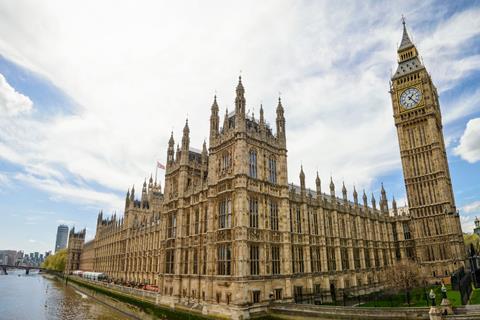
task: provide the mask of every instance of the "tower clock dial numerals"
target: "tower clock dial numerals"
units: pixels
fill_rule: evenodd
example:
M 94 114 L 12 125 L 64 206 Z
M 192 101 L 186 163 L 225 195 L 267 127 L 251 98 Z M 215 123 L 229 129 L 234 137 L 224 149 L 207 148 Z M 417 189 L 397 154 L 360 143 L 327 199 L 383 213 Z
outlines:
M 421 92 L 416 88 L 409 88 L 403 92 L 400 97 L 400 104 L 404 107 L 408 109 L 412 108 L 416 106 L 417 106 L 421 99 Z

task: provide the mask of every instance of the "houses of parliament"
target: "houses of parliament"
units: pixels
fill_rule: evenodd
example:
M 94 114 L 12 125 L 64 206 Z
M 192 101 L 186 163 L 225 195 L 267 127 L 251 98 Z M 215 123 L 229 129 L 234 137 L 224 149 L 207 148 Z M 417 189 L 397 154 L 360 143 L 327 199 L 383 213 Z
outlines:
M 190 129 L 186 122 L 179 146 L 175 146 L 173 133 L 168 143 L 164 189 L 151 178 L 140 190 L 131 189 L 126 193 L 124 217 L 98 215 L 95 239 L 84 244 L 85 233 L 72 231 L 70 235 L 66 273 L 79 269 L 102 272 L 117 281 L 157 285 L 161 304 L 173 305 L 189 301 L 201 305 L 206 313 L 247 318 L 252 313 L 266 307 L 271 300 L 290 301 L 297 295 L 309 292 L 323 292 L 332 299 L 342 290 L 355 289 L 360 295 L 377 290 L 385 283 L 386 271 L 401 259 L 413 259 L 432 279 L 446 277 L 464 265 L 464 246 L 458 211 L 455 204 L 443 134 L 438 93 L 409 36 L 404 23 L 402 40 L 398 50 L 398 67 L 390 81 L 393 121 L 397 129 L 408 207 L 398 208 L 394 199 L 390 204 L 383 184 L 379 200 L 353 190 L 350 197 L 344 185 L 336 187 L 332 180 L 322 184 L 317 173 L 315 190 L 307 188 L 303 167 L 299 173 L 299 185 L 287 181 L 287 136 L 284 109 L 280 98 L 276 107 L 275 129 L 267 125 L 262 108 L 258 120 L 246 114 L 245 91 L 241 77 L 236 87 L 234 111 L 221 116 L 216 97 L 211 105 L 209 142 L 200 151 L 190 146 Z

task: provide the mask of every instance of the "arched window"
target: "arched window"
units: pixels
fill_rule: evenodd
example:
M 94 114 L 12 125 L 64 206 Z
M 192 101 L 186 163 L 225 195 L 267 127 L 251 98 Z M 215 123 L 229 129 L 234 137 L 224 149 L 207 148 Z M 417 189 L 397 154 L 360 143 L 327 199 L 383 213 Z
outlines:
M 269 182 L 276 184 L 277 180 L 276 169 L 276 159 L 272 157 L 270 158 L 269 159 L 268 169 L 269 173 Z
M 231 228 L 231 221 L 232 211 L 231 200 L 229 199 L 223 199 L 219 204 L 219 229 Z
M 253 178 L 257 178 L 257 154 L 255 150 L 250 150 L 249 155 L 249 176 Z

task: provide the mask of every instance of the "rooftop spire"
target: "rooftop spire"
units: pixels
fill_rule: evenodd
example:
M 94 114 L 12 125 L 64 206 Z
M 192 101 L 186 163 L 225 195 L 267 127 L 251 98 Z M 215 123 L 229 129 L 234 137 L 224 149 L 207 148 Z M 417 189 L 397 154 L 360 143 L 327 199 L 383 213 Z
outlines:
M 216 95 L 214 95 L 214 100 L 211 108 L 212 110 L 213 111 L 218 112 L 219 109 L 217 101 Z
M 239 81 L 236 88 L 237 96 L 243 96 L 243 95 L 245 91 L 242 83 L 241 74 L 239 77 Z
M 398 51 L 402 51 L 403 50 L 414 46 L 408 34 L 407 30 L 404 16 L 402 16 L 403 32 L 402 38 Z
M 172 147 L 174 146 L 174 141 L 173 132 L 172 130 L 171 135 L 169 141 L 169 146 L 173 146 Z

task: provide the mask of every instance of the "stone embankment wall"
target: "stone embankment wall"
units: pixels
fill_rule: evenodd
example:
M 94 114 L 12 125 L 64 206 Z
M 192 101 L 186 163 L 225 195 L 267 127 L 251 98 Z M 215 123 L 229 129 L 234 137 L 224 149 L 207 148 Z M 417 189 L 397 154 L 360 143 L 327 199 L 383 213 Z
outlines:
M 288 319 L 305 319 L 305 318 L 326 320 L 327 319 L 350 320 L 380 320 L 387 319 L 400 320 L 414 319 L 418 320 L 425 319 L 429 319 L 428 308 L 416 308 L 412 307 L 408 308 L 372 308 L 352 307 L 320 306 L 300 304 L 283 304 L 279 305 L 273 305 L 270 309 L 270 314 L 277 318 Z

